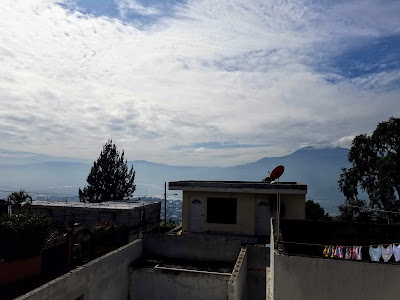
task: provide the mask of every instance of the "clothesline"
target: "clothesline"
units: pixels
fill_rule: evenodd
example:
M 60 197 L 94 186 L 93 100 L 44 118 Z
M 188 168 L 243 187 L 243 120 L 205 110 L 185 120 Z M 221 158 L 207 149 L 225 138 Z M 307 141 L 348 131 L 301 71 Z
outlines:
M 310 246 L 317 246 L 324 247 L 334 245 L 333 243 L 329 244 L 325 244 L 309 243 L 301 242 L 283 241 L 279 241 L 280 243 L 289 244 L 307 245 Z M 385 244 L 367 245 L 340 245 L 338 246 L 347 247 L 359 246 L 364 247 L 373 247 L 384 246 L 388 246 L 394 244 L 400 244 L 400 242 L 392 242 L 394 243 Z M 337 243 L 336 245 L 338 245 Z
M 377 209 L 365 207 L 352 205 L 348 204 L 345 205 L 351 207 L 366 209 L 364 210 L 377 211 L 389 213 L 400 214 L 400 212 L 390 211 L 381 209 Z

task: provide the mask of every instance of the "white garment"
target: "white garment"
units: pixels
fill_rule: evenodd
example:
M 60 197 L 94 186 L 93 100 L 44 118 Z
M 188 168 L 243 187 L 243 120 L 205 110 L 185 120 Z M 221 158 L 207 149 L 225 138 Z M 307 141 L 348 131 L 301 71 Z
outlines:
M 355 246 L 354 249 L 355 247 L 356 256 L 356 260 L 362 260 L 362 253 L 361 251 L 362 247 L 360 246 Z
M 392 256 L 393 254 L 393 247 L 394 246 L 390 245 L 389 246 L 385 248 L 384 246 L 381 246 L 382 253 L 382 257 L 384 261 L 384 262 L 388 262 Z
M 400 244 L 396 246 L 397 245 L 393 244 L 393 251 L 394 257 L 396 262 L 400 261 Z
M 373 261 L 379 262 L 379 261 L 382 254 L 382 247 L 380 244 L 379 246 L 375 248 L 371 246 L 369 248 L 369 254 L 372 262 Z

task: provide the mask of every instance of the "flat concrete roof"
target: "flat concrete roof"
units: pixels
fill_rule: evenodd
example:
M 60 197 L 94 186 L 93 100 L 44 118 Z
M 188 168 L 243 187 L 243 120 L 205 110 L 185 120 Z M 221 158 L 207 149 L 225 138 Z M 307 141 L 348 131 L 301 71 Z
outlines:
M 31 203 L 27 202 L 25 205 L 39 206 L 48 207 L 56 207 L 60 208 L 63 207 L 80 208 L 99 209 L 122 210 L 129 210 L 140 207 L 152 204 L 157 203 L 156 201 L 147 201 L 117 202 L 110 201 L 98 203 L 93 203 L 75 202 L 49 201 L 35 200 Z
M 307 194 L 307 185 L 297 182 L 278 182 L 274 183 L 254 181 L 177 181 L 173 182 L 169 182 L 169 190 L 196 191 L 223 192 L 251 193 L 270 194 L 274 194 L 278 193 L 283 194 Z

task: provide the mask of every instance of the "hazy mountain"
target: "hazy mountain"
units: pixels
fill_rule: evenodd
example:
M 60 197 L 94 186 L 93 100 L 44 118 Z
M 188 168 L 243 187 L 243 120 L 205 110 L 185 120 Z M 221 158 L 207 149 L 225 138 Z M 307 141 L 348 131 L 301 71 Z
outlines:
M 230 167 L 199 167 L 173 166 L 140 160 L 128 162 L 134 165 L 136 172 L 136 179 L 137 189 L 134 196 L 162 196 L 165 182 L 179 180 L 253 180 L 257 181 L 265 178 L 274 167 L 281 164 L 285 166 L 285 172 L 280 180 L 285 181 L 299 181 L 308 185 L 308 193 L 307 198 L 317 199 L 320 204 L 330 213 L 335 213 L 338 204 L 342 201 L 343 197 L 338 189 L 337 184 L 341 168 L 349 166 L 347 159 L 348 149 L 340 148 L 330 148 L 318 149 L 307 147 L 299 150 L 289 155 L 281 157 L 264 158 L 247 164 Z M 24 152 L 24 157 L 12 164 L 7 164 L 3 162 L 0 166 L 0 195 L 5 196 L 8 190 L 22 188 L 34 192 L 66 194 L 72 195 L 77 193 L 78 187 L 84 187 L 91 164 L 83 163 L 76 159 L 63 162 L 61 157 L 58 162 L 56 157 L 51 157 L 51 162 L 28 164 L 26 157 L 40 157 L 40 161 L 47 158 L 38 154 Z M 17 160 L 18 156 L 12 159 Z
M 285 165 L 285 172 L 280 179 L 282 181 L 298 181 L 308 185 L 308 199 L 317 199 L 320 204 L 328 211 L 332 213 L 336 213 L 337 205 L 342 201 L 343 197 L 338 188 L 337 182 L 342 167 L 348 167 L 349 163 L 347 159 L 348 149 L 340 148 L 330 148 L 318 149 L 307 147 L 299 150 L 289 155 L 281 157 L 264 158 L 252 163 L 230 167 L 183 167 L 158 164 L 145 161 L 135 161 L 131 162 L 134 166 L 137 173 L 137 182 L 140 187 L 147 187 L 147 192 L 157 190 L 161 193 L 164 181 L 183 180 L 253 180 L 258 181 L 268 176 L 268 171 L 272 171 L 277 165 Z

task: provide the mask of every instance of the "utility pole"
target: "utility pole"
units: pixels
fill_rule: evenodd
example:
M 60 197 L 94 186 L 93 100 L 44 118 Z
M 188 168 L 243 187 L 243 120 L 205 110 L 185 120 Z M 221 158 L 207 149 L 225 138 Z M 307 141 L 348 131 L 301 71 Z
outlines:
M 164 224 L 166 230 L 166 226 L 167 210 L 167 196 L 166 183 L 165 181 L 165 185 L 164 188 L 165 186 L 164 199 Z

